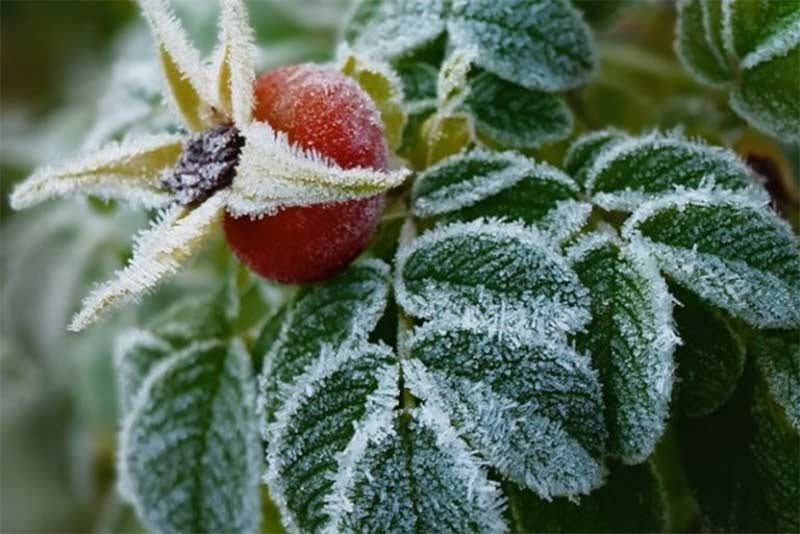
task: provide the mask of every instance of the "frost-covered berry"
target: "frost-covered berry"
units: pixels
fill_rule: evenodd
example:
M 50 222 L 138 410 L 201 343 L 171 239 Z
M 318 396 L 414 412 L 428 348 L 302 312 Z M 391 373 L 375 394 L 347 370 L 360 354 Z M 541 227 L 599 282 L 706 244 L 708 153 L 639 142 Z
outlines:
M 365 92 L 351 79 L 331 68 L 309 64 L 277 68 L 261 75 L 256 81 L 254 119 L 267 122 L 275 129 L 286 133 L 290 142 L 328 157 L 344 168 L 360 167 L 386 170 L 388 153 L 377 109 Z M 238 258 L 252 270 L 266 278 L 286 283 L 305 283 L 326 279 L 350 263 L 366 246 L 379 220 L 384 204 L 384 194 L 368 198 L 298 207 L 287 207 L 275 214 L 256 219 L 225 214 L 224 227 L 227 242 Z

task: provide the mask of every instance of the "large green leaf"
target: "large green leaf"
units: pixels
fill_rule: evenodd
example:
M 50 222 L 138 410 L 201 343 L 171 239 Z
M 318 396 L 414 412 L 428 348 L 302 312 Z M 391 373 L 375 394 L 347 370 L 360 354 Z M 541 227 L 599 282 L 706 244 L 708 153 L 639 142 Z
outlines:
M 664 532 L 666 525 L 667 507 L 661 486 L 650 464 L 629 467 L 617 466 L 612 468 L 605 485 L 576 502 L 565 498 L 557 498 L 548 502 L 527 491 L 510 484 L 503 485 L 508 501 L 507 515 L 510 519 L 511 533 L 526 534 L 534 532 L 555 533 L 588 532 Z
M 680 135 L 656 132 L 648 135 L 605 144 L 597 154 L 591 166 L 586 172 L 585 185 L 595 203 L 606 209 L 632 211 L 645 201 L 661 196 L 673 194 L 678 190 L 716 187 L 731 190 L 749 189 L 756 195 L 767 196 L 757 184 L 756 178 L 746 165 L 732 151 L 689 140 Z
M 474 48 L 478 51 L 475 64 L 507 80 L 533 90 L 555 91 L 573 87 L 586 82 L 593 72 L 596 62 L 596 53 L 589 28 L 568 2 L 560 0 L 454 0 L 447 26 L 450 41 L 456 48 Z
M 470 77 L 469 84 L 470 90 L 464 105 L 471 113 L 475 120 L 476 132 L 482 140 L 492 145 L 517 149 L 532 149 L 544 144 L 560 140 L 568 136 L 572 129 L 572 114 L 562 99 L 553 94 L 529 89 L 505 80 L 487 71 L 482 71 Z
M 133 504 L 148 529 L 159 532 L 196 532 L 219 531 L 256 532 L 259 524 L 259 444 L 255 420 L 254 381 L 249 356 L 240 342 L 210 340 L 193 343 L 157 363 L 144 381 L 123 424 L 120 440 L 119 462 L 120 490 Z
M 403 362 L 404 379 L 414 395 L 446 412 L 453 424 L 493 467 L 511 480 L 531 489 L 544 498 L 584 494 L 601 485 L 605 476 L 603 461 L 605 432 L 600 384 L 588 358 L 576 352 L 563 342 L 543 341 L 539 336 L 503 324 L 501 317 L 486 317 L 482 325 L 479 321 L 431 321 L 416 330 L 408 343 L 409 359 Z
M 758 328 L 788 328 L 800 323 L 800 265 L 797 239 L 787 224 L 760 200 L 743 195 L 725 192 L 694 191 L 679 194 L 643 204 L 624 225 L 623 234 L 629 238 L 643 240 L 644 245 L 656 258 L 661 268 L 680 285 L 689 289 L 711 304 L 720 308 Z
M 679 335 L 682 341 L 675 351 L 678 378 L 677 385 L 680 409 L 689 416 L 702 416 L 711 413 L 727 402 L 733 393 L 743 373 L 745 361 L 745 346 L 733 329 L 728 319 L 718 310 L 706 305 L 692 293 L 678 286 L 673 286 L 671 290 L 676 300 L 674 314 Z
M 356 6 L 344 36 L 354 48 L 379 57 L 393 59 L 407 55 L 434 40 L 446 29 L 450 48 L 475 50 L 477 65 L 509 81 L 532 90 L 556 91 L 581 85 L 591 76 L 596 64 L 596 54 L 590 30 L 581 17 L 566 0 L 455 0 L 449 1 L 361 0 Z
M 600 154 L 615 144 L 628 138 L 627 134 L 614 129 L 607 129 L 594 131 L 583 135 L 576 140 L 570 147 L 564 158 L 563 165 L 564 170 L 581 186 L 585 186 L 587 173 Z
M 588 320 L 588 295 L 560 253 L 537 231 L 519 225 L 480 220 L 469 223 L 454 223 L 428 232 L 399 250 L 396 265 L 397 277 L 395 287 L 399 304 L 412 316 L 428 319 L 450 316 L 461 318 L 466 316 L 487 317 L 508 328 L 532 329 L 542 335 L 558 335 L 581 328 Z
M 281 393 L 282 385 L 292 383 L 317 356 L 322 347 L 335 351 L 345 343 L 360 339 L 366 339 L 377 323 L 386 306 L 388 296 L 388 267 L 379 260 L 366 260 L 355 264 L 336 277 L 322 284 L 307 286 L 285 311 L 278 331 L 274 322 L 264 327 L 273 332 L 274 339 L 267 348 L 265 343 L 259 344 L 259 348 L 267 351 L 263 358 L 262 387 L 260 400 L 269 420 L 284 400 Z
M 341 512 L 334 531 L 375 533 L 396 532 L 437 532 L 454 534 L 504 532 L 506 528 L 501 513 L 503 503 L 497 483 L 489 480 L 478 461 L 448 423 L 445 416 L 433 408 L 425 406 L 397 416 L 392 425 L 369 436 L 369 447 L 360 454 L 349 458 L 350 476 L 344 486 L 343 498 L 335 503 Z
M 731 89 L 730 106 L 742 117 L 757 128 L 784 140 L 800 140 L 800 106 L 797 89 L 800 83 L 800 3 L 795 0 L 770 1 L 766 0 L 684 0 L 679 5 L 676 47 L 679 57 L 688 71 L 701 82 Z
M 600 373 L 605 403 L 606 419 L 609 431 L 609 451 L 627 464 L 641 463 L 650 455 L 664 430 L 672 388 L 673 363 L 672 355 L 677 339 L 672 326 L 672 300 L 655 264 L 639 243 L 621 244 L 610 234 L 593 233 L 583 237 L 569 250 L 569 256 L 581 282 L 590 290 L 592 306 L 592 320 L 585 331 L 578 335 L 578 347 L 591 353 L 594 366 Z

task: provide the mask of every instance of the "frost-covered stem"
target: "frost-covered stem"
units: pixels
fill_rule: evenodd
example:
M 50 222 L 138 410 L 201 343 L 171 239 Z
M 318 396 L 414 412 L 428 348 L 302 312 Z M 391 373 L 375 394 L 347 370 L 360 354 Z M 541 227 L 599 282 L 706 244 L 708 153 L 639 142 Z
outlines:
M 408 355 L 408 347 L 407 342 L 413 327 L 413 320 L 399 308 L 398 309 L 397 353 L 400 360 L 407 359 Z M 398 246 L 402 248 L 407 245 L 416 237 L 417 233 L 416 221 L 413 215 L 409 210 L 400 232 Z M 409 408 L 416 406 L 416 402 L 413 396 L 407 387 L 404 387 L 402 393 L 402 407 Z

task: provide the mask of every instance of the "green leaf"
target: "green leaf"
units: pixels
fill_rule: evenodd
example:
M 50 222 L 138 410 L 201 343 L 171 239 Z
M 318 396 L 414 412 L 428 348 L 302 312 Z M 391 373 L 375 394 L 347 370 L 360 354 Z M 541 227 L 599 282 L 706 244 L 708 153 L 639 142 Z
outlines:
M 637 208 L 642 202 L 673 193 L 677 190 L 707 188 L 711 187 L 730 190 L 747 189 L 767 200 L 767 195 L 757 184 L 756 178 L 745 164 L 732 151 L 688 140 L 680 135 L 655 132 L 648 135 L 605 144 L 586 173 L 586 188 L 591 194 L 593 202 L 605 209 L 631 211 Z
M 120 410 L 121 414 L 128 414 L 145 378 L 154 365 L 168 356 L 173 352 L 173 347 L 164 340 L 145 330 L 136 329 L 127 332 L 118 338 L 115 349 L 114 357 Z
M 507 514 L 510 518 L 511 532 L 522 534 L 537 532 L 551 533 L 590 532 L 665 532 L 667 512 L 662 488 L 650 464 L 646 464 L 630 467 L 614 466 L 605 485 L 576 502 L 565 498 L 557 498 L 548 502 L 527 491 L 512 484 L 505 484 L 504 488 L 508 501 Z
M 355 346 L 345 345 L 335 354 L 324 348 L 309 367 L 292 384 L 286 395 L 286 402 L 275 415 L 274 421 L 265 426 L 264 437 L 268 443 L 267 454 L 268 471 L 266 477 L 271 496 L 281 510 L 284 524 L 290 531 L 319 532 L 336 523 L 338 514 L 335 510 L 352 475 L 347 457 L 358 454 L 375 432 L 384 431 L 393 419 L 393 411 L 399 397 L 397 364 L 389 348 L 369 345 L 363 342 Z
M 508 148 L 523 149 L 532 149 L 548 143 L 560 140 L 568 136 L 572 130 L 572 114 L 562 99 L 555 95 L 541 91 L 531 90 L 507 81 L 489 72 L 483 71 L 471 77 L 469 82 L 470 90 L 465 105 L 475 119 L 475 129 L 480 138 L 490 144 Z
M 721 2 L 702 0 L 685 0 L 680 4 L 676 44 L 679 57 L 688 71 L 701 82 L 731 88 L 730 104 L 734 111 L 755 127 L 769 134 L 788 141 L 800 141 L 800 104 L 797 97 L 797 88 L 800 83 L 800 4 L 796 1 L 728 0 Z
M 565 0 L 508 0 L 500 3 L 495 0 L 454 0 L 447 25 L 448 35 L 453 47 L 465 49 L 475 48 L 478 52 L 475 64 L 509 81 L 532 90 L 557 91 L 578 86 L 586 82 L 592 74 L 596 64 L 596 54 L 590 30 L 576 11 Z
M 226 285 L 216 291 L 205 295 L 191 295 L 178 300 L 161 312 L 152 317 L 146 324 L 146 328 L 156 336 L 165 340 L 175 347 L 182 347 L 197 340 L 210 339 L 222 339 L 231 335 L 230 319 L 233 315 L 238 304 L 238 297 L 232 289 Z
M 753 409 L 756 425 L 755 439 L 753 449 L 757 470 L 763 482 L 766 501 L 775 519 L 777 531 L 796 532 L 800 529 L 800 441 L 800 361 L 800 336 L 798 331 L 776 334 L 757 334 L 752 340 L 751 349 L 756 357 L 756 361 L 761 377 L 758 385 Z
M 406 109 L 410 115 L 431 111 L 436 108 L 438 71 L 434 66 L 423 62 L 404 62 L 397 66 L 397 72 L 402 82 Z
M 639 243 L 621 245 L 611 234 L 592 233 L 582 238 L 569 250 L 569 257 L 583 285 L 590 290 L 592 305 L 592 319 L 585 332 L 578 335 L 577 346 L 591 354 L 594 367 L 599 371 L 604 390 L 606 421 L 609 431 L 609 452 L 627 464 L 640 463 L 650 456 L 665 427 L 673 379 L 673 351 L 678 339 L 673 330 L 671 298 L 654 262 Z
M 257 532 L 259 520 L 259 445 L 255 420 L 254 383 L 249 356 L 240 342 L 227 343 L 215 340 L 194 343 L 156 364 L 143 383 L 121 432 L 119 458 L 120 490 L 133 504 L 148 530 L 162 532 L 188 531 L 193 532 L 224 531 Z
M 515 224 L 478 220 L 471 223 L 455 223 L 428 232 L 400 250 L 397 257 L 395 290 L 398 303 L 412 316 L 428 319 L 450 316 L 461 318 L 474 315 L 495 318 L 508 326 L 515 324 L 517 328 L 528 328 L 542 335 L 556 335 L 581 328 L 588 320 L 588 295 L 559 252 L 537 231 Z
M 723 49 L 721 35 L 721 1 L 685 0 L 678 3 L 678 17 L 675 46 L 679 57 L 686 68 L 696 79 L 713 86 L 723 86 L 731 81 L 733 77 L 731 67 Z
M 348 459 L 351 470 L 343 498 L 336 503 L 341 512 L 334 532 L 430 532 L 460 534 L 467 533 L 502 532 L 506 530 L 501 511 L 503 504 L 497 483 L 489 480 L 477 460 L 449 425 L 445 416 L 433 408 L 425 406 L 398 416 L 392 425 L 369 437 L 369 447 L 361 453 Z
M 731 326 L 727 318 L 720 312 L 706 305 L 694 295 L 678 286 L 670 288 L 677 302 L 674 312 L 678 332 L 682 342 L 675 352 L 678 378 L 677 387 L 680 407 L 684 414 L 691 416 L 703 416 L 712 413 L 730 399 L 743 373 L 745 361 L 745 347 Z
M 412 191 L 412 208 L 416 216 L 427 217 L 444 214 L 472 205 L 481 200 L 498 193 L 521 181 L 527 175 L 533 173 L 536 167 L 531 160 L 513 152 L 498 153 L 479 149 L 450 157 L 427 169 L 419 175 Z
M 788 225 L 760 200 L 739 194 L 724 192 L 695 191 L 679 194 L 643 204 L 623 226 L 623 235 L 632 239 L 643 239 L 644 246 L 654 255 L 660 266 L 674 281 L 692 291 L 709 303 L 720 308 L 758 328 L 788 328 L 800 323 L 800 264 L 797 240 Z
M 572 177 L 582 188 L 585 184 L 587 174 L 594 161 L 603 152 L 619 142 L 629 138 L 625 133 L 615 129 L 605 129 L 591 132 L 580 137 L 571 145 L 564 158 L 563 165 L 564 171 Z
M 564 0 L 507 0 L 500 3 L 490 0 L 456 0 L 449 2 L 442 0 L 360 0 L 348 23 L 345 38 L 354 48 L 384 59 L 394 59 L 409 55 L 439 37 L 446 28 L 449 49 L 468 49 L 477 51 L 476 64 L 508 81 L 533 90 L 556 91 L 574 87 L 583 83 L 591 76 L 597 61 L 591 32 L 578 13 Z
M 286 309 L 279 332 L 264 356 L 260 400 L 268 422 L 284 401 L 281 391 L 283 384 L 290 384 L 316 359 L 323 346 L 336 352 L 343 344 L 366 338 L 377 323 L 386 306 L 388 296 L 388 267 L 381 260 L 365 260 L 355 264 L 336 277 L 323 283 L 305 287 L 295 300 Z M 275 326 L 268 323 L 265 327 L 274 331 Z
M 445 19 L 446 1 L 439 0 L 360 0 L 356 4 L 347 23 L 344 38 L 354 49 L 369 53 L 383 59 L 393 59 L 407 55 L 434 40 L 445 30 Z
M 605 434 L 600 383 L 587 358 L 577 353 L 564 342 L 543 341 L 536 333 L 514 328 L 500 317 L 489 317 L 482 320 L 434 320 L 415 330 L 408 344 L 409 359 L 403 361 L 403 371 L 407 386 L 414 395 L 445 412 L 464 438 L 500 473 L 511 480 L 529 488 L 544 498 L 584 494 L 601 485 L 605 476 L 603 461 Z
M 800 140 L 800 100 L 797 89 L 800 85 L 800 44 L 785 54 L 742 71 L 741 75 L 742 81 L 741 85 L 733 89 L 730 95 L 730 105 L 739 115 L 757 128 L 784 140 L 796 142 Z

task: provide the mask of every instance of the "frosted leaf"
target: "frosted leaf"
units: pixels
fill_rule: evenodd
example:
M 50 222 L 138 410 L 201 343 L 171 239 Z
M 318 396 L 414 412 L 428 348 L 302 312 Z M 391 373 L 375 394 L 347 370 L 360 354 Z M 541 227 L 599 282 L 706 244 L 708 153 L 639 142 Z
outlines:
M 412 208 L 416 216 L 427 217 L 454 211 L 473 204 L 485 198 L 496 194 L 520 181 L 535 168 L 531 160 L 513 152 L 496 153 L 486 150 L 478 149 L 450 157 L 427 169 L 418 176 L 412 192 Z
M 229 211 L 235 215 L 263 215 L 288 205 L 309 205 L 314 203 L 340 201 L 357 197 L 370 196 L 400 185 L 410 173 L 407 169 L 384 171 L 362 168 L 344 169 L 328 158 L 318 153 L 290 144 L 285 133 L 273 130 L 267 123 L 253 122 L 241 132 L 246 141 L 241 153 L 236 175 L 230 189 Z
M 800 4 L 796 0 L 780 1 L 730 0 L 684 0 L 680 5 L 677 31 L 676 48 L 684 65 L 693 76 L 703 82 L 730 88 L 730 104 L 734 111 L 755 127 L 777 137 L 790 141 L 800 140 L 800 107 L 797 96 L 797 88 L 800 84 Z
M 533 149 L 545 144 L 563 139 L 569 135 L 573 127 L 572 114 L 562 99 L 555 95 L 540 91 L 534 91 L 512 83 L 483 70 L 471 78 L 469 84 L 470 90 L 465 102 L 466 107 L 474 117 L 477 136 L 489 144 L 518 149 Z
M 231 327 L 230 322 L 235 319 L 237 314 L 235 309 L 238 304 L 238 295 L 228 282 L 222 288 L 207 294 L 190 294 L 178 299 L 147 321 L 146 328 L 155 335 L 176 347 L 182 347 L 194 341 L 202 339 L 225 339 L 234 334 Z
M 529 488 L 544 498 L 585 494 L 604 483 L 605 471 L 602 459 L 606 434 L 600 383 L 588 357 L 579 354 L 563 342 L 543 341 L 534 331 L 434 320 L 417 329 L 408 343 L 409 359 L 402 362 L 406 384 L 415 396 L 446 412 L 455 427 L 489 464 L 510 480 Z
M 771 397 L 782 410 L 788 423 L 796 432 L 800 433 L 800 339 L 796 330 L 792 331 L 776 333 L 757 333 L 750 339 L 750 350 L 755 357 L 757 366 Z
M 319 358 L 323 346 L 335 352 L 343 345 L 366 339 L 377 323 L 387 304 L 389 280 L 388 266 L 379 260 L 368 260 L 355 263 L 342 273 L 324 283 L 305 287 L 294 301 L 287 308 L 272 342 L 263 358 L 264 363 L 261 379 L 261 396 L 259 400 L 266 419 L 270 421 L 285 399 L 281 393 L 284 384 L 290 384 Z
M 757 128 L 783 140 L 800 142 L 800 100 L 797 89 L 800 85 L 800 43 L 785 55 L 741 72 L 742 84 L 731 91 L 730 104 L 734 111 Z
M 572 177 L 581 188 L 585 185 L 587 174 L 593 163 L 602 153 L 621 141 L 629 138 L 625 133 L 615 129 L 604 129 L 595 131 L 582 135 L 571 145 L 564 158 L 563 165 L 564 171 Z
M 677 22 L 675 48 L 678 55 L 685 68 L 697 79 L 711 86 L 724 86 L 732 81 L 733 75 L 729 62 L 722 48 L 721 29 L 721 1 L 689 0 L 682 0 L 678 5 L 678 17 Z
M 748 189 L 756 198 L 767 200 L 767 196 L 748 167 L 732 151 L 719 147 L 710 146 L 698 141 L 690 141 L 675 133 L 654 132 L 645 136 L 625 139 L 609 146 L 599 154 L 586 174 L 586 187 L 591 194 L 594 203 L 606 209 L 632 211 L 645 201 L 665 195 L 673 194 L 677 190 L 711 188 L 734 190 Z
M 347 41 L 355 50 L 386 59 L 394 59 L 408 54 L 437 38 L 445 30 L 445 17 L 446 4 L 444 0 L 359 0 L 355 4 L 347 24 L 344 36 Z
M 195 343 L 157 363 L 148 375 L 134 401 L 130 414 L 125 417 L 120 437 L 119 468 L 121 492 L 130 500 L 148 530 L 159 532 L 258 532 L 260 505 L 258 487 L 260 466 L 257 427 L 255 420 L 253 378 L 249 356 L 239 340 L 229 344 L 216 340 Z
M 212 84 L 198 51 L 189 41 L 188 36 L 173 12 L 167 0 L 138 0 L 143 15 L 150 27 L 157 46 L 157 51 L 168 88 L 168 95 L 173 105 L 182 118 L 187 128 L 194 131 L 201 131 L 211 126 L 211 108 L 216 102 Z
M 673 381 L 673 351 L 678 339 L 673 330 L 671 298 L 654 262 L 640 245 L 635 243 L 621 245 L 610 234 L 592 233 L 581 238 L 570 250 L 568 255 L 582 283 L 589 289 L 591 296 L 592 320 L 586 331 L 578 334 L 577 345 L 591 354 L 594 367 L 599 371 L 604 390 L 606 421 L 609 432 L 609 452 L 627 464 L 639 463 L 649 457 L 664 431 Z
M 233 123 L 240 129 L 251 123 L 254 104 L 253 86 L 255 81 L 254 59 L 255 51 L 254 35 L 249 23 L 247 11 L 241 0 L 222 0 L 221 7 L 219 49 L 214 81 L 217 87 L 218 101 L 222 112 L 233 119 Z
M 77 194 L 86 194 L 108 199 L 118 199 L 141 204 L 147 207 L 158 207 L 167 205 L 171 200 L 170 194 L 161 188 L 160 181 L 162 172 L 175 164 L 182 150 L 181 136 L 161 134 L 109 143 L 103 147 L 60 165 L 42 167 L 26 180 L 17 186 L 9 199 L 13 209 L 22 209 L 52 198 Z
M 84 300 L 81 311 L 74 316 L 68 328 L 72 331 L 79 331 L 98 319 L 109 309 L 155 288 L 161 280 L 175 274 L 205 242 L 215 228 L 218 221 L 224 211 L 227 195 L 227 191 L 220 191 L 205 201 L 199 207 L 189 210 L 177 207 L 173 207 L 163 212 L 158 221 L 149 229 L 139 234 L 134 243 L 133 255 L 128 265 L 116 274 L 116 278 L 100 285 Z
M 501 514 L 504 504 L 497 483 L 488 479 L 478 460 L 448 423 L 446 416 L 435 408 L 426 405 L 398 415 L 389 427 L 369 437 L 369 443 L 362 454 L 352 460 L 349 480 L 339 506 L 341 513 L 331 532 L 430 532 L 460 534 L 469 533 L 500 533 L 508 531 Z
M 403 84 L 398 76 L 389 65 L 380 61 L 356 55 L 346 45 L 342 45 L 337 52 L 339 58 L 339 69 L 345 74 L 353 78 L 372 100 L 380 112 L 383 129 L 390 151 L 395 152 L 399 147 L 402 141 L 402 135 L 406 122 L 406 115 L 403 106 L 404 97 L 403 92 Z
M 637 466 L 615 466 L 611 468 L 607 481 L 602 487 L 579 499 L 556 498 L 548 502 L 529 491 L 508 483 L 502 487 L 508 499 L 508 514 L 511 518 L 511 531 L 520 533 L 555 532 L 665 532 L 668 513 L 666 501 L 661 485 L 651 464 L 645 463 Z
M 453 0 L 447 26 L 450 43 L 456 48 L 476 48 L 479 52 L 475 60 L 477 65 L 507 80 L 533 90 L 557 91 L 578 86 L 586 82 L 595 69 L 597 59 L 591 32 L 580 15 L 564 0 L 509 0 L 501 2 L 494 0 Z
M 678 283 L 694 292 L 704 300 L 759 328 L 787 328 L 800 323 L 800 265 L 797 240 L 786 222 L 781 219 L 762 202 L 737 193 L 723 192 L 694 191 L 679 194 L 643 204 L 624 225 L 622 234 L 631 239 L 643 239 L 644 246 L 655 256 L 662 270 Z
M 689 416 L 704 416 L 713 412 L 729 400 L 738 384 L 743 372 L 745 363 L 745 347 L 725 316 L 721 312 L 703 304 L 696 296 L 679 287 L 672 287 L 671 291 L 675 298 L 674 317 L 682 343 L 675 351 L 677 370 L 676 395 L 681 411 Z
M 453 112 L 462 105 L 469 94 L 470 88 L 468 77 L 471 71 L 478 52 L 475 48 L 467 47 L 453 50 L 442 63 L 437 78 L 437 105 L 443 113 Z
M 284 524 L 290 532 L 335 532 L 334 526 L 345 498 L 343 494 L 352 478 L 352 456 L 362 454 L 369 441 L 388 431 L 399 396 L 397 365 L 389 348 L 362 343 L 352 346 L 346 344 L 335 353 L 323 348 L 312 365 L 287 388 L 287 401 L 276 414 L 273 422 L 264 427 L 264 438 L 268 444 L 266 454 L 268 469 L 265 477 L 271 496 L 280 509 Z
M 130 410 L 142 384 L 149 371 L 153 368 L 156 363 L 170 355 L 172 348 L 166 341 L 155 336 L 148 331 L 135 329 L 126 332 L 118 338 L 115 348 L 114 359 L 120 408 L 121 414 L 127 414 Z
M 497 322 L 499 328 L 531 329 L 539 334 L 556 336 L 579 329 L 588 321 L 588 294 L 566 262 L 549 242 L 535 229 L 493 220 L 479 219 L 470 223 L 456 223 L 434 229 L 400 249 L 397 254 L 395 291 L 398 303 L 412 316 L 427 319 L 446 317 L 488 317 Z

